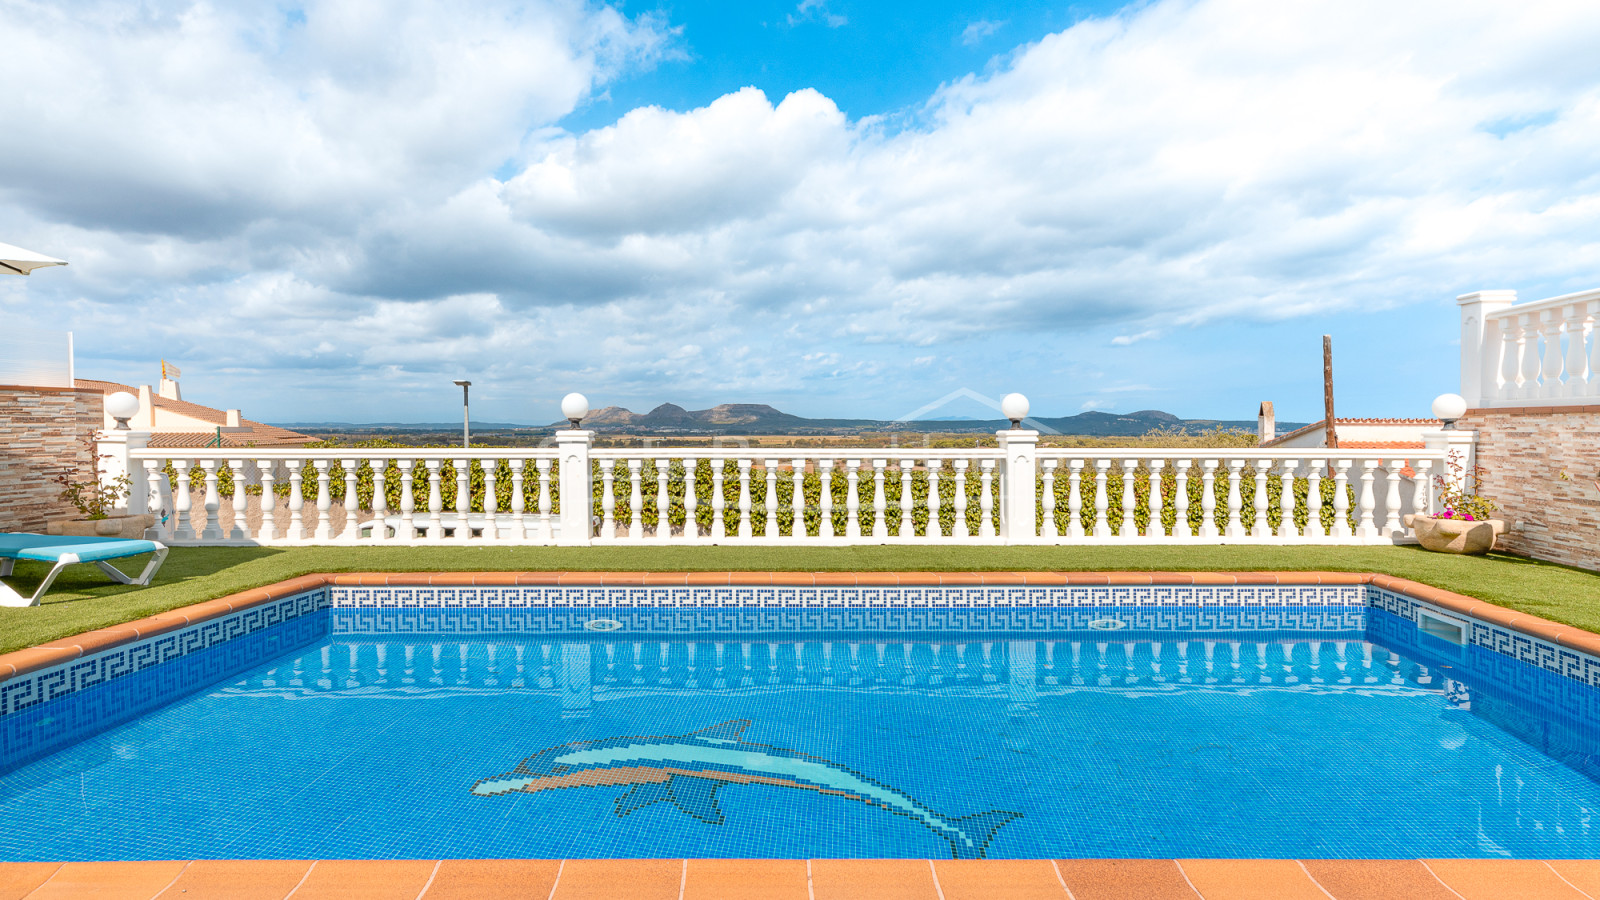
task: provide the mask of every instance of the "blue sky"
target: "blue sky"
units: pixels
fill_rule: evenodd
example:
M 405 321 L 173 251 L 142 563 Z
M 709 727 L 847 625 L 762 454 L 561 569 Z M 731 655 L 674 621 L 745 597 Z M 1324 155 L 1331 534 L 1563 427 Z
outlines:
M 1600 8 L 1556 2 L 1501 4 L 1172 0 L 1135 4 L 777 2 L 604 5 L 573 0 L 199 4 L 184 0 L 59 4 L 0 0 L 10 30 L 0 72 L 15 101 L 0 135 L 0 240 L 69 259 L 70 267 L 0 281 L 0 320 L 75 331 L 80 374 L 137 383 L 154 381 L 162 357 L 183 367 L 185 396 L 270 421 L 452 421 L 460 406 L 453 378 L 471 378 L 476 419 L 549 423 L 567 390 L 584 391 L 594 406 L 763 402 L 806 416 L 895 417 L 963 388 L 993 397 L 1022 390 L 1040 415 L 1158 408 L 1189 417 L 1248 418 L 1269 398 L 1286 420 L 1320 415 L 1320 335 L 1333 334 L 1341 415 L 1419 416 L 1457 381 L 1458 293 L 1508 287 L 1533 300 L 1600 284 Z M 985 414 L 969 401 L 934 414 Z

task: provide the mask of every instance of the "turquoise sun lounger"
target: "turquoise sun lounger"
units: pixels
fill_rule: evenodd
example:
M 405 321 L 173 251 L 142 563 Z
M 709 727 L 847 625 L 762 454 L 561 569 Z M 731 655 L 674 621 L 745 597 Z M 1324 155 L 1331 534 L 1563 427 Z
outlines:
M 26 598 L 5 584 L 0 583 L 0 606 L 35 606 L 63 569 L 69 565 L 92 562 L 114 580 L 123 584 L 147 586 L 166 558 L 169 549 L 156 541 L 100 537 L 55 536 L 29 533 L 0 533 L 0 576 L 10 575 L 17 560 L 49 562 L 54 565 L 32 596 Z M 107 561 L 147 553 L 154 554 L 138 578 L 129 577 Z

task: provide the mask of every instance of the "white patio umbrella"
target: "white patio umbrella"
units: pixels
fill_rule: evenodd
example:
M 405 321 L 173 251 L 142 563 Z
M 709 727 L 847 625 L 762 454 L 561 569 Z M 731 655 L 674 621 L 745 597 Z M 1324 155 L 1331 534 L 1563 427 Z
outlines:
M 5 243 L 0 243 L 0 274 L 28 275 L 36 268 L 59 265 L 67 265 L 66 261 L 50 257 Z

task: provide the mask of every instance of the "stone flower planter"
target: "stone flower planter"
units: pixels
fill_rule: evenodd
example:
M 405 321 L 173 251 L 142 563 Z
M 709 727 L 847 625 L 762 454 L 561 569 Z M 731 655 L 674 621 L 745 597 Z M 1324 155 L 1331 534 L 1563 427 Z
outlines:
M 142 539 L 146 529 L 155 525 L 155 517 L 152 513 L 139 515 L 113 516 L 99 520 L 77 519 L 64 519 L 52 520 L 47 523 L 46 533 L 52 535 L 112 537 L 131 539 Z
M 1405 524 L 1411 527 L 1420 545 L 1431 551 L 1461 554 L 1484 554 L 1493 549 L 1497 537 L 1506 531 L 1504 520 L 1495 519 L 1472 521 L 1438 518 L 1413 514 L 1405 516 Z

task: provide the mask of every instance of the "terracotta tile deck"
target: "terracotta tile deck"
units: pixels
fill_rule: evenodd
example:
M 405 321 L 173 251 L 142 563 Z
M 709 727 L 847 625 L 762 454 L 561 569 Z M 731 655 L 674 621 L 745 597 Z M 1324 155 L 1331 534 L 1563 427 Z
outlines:
M 1600 862 L 1504 860 L 985 860 L 670 860 L 235 861 L 67 863 L 0 863 L 0 900 L 75 898 L 107 900 L 304 900 L 316 898 L 421 900 L 523 898 L 542 900 L 739 900 L 851 900 L 1044 900 L 1329 900 L 1480 900 L 1600 900 Z

